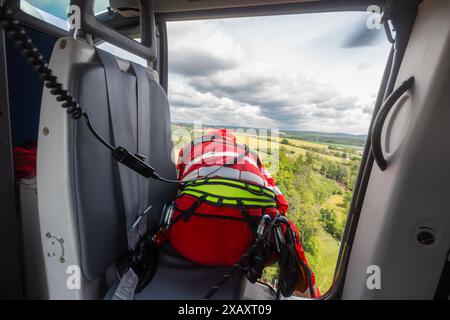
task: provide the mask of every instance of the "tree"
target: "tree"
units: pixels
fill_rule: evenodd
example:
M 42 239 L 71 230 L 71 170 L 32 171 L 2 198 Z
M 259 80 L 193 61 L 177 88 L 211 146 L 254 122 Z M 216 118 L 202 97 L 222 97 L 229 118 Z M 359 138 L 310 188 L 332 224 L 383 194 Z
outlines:
M 323 223 L 324 225 L 324 229 L 332 236 L 336 239 L 340 241 L 342 239 L 343 229 L 344 229 L 343 224 L 338 221 L 336 213 L 332 210 L 328 209 L 321 209 L 320 214 L 320 219 Z
M 281 142 L 281 144 L 285 145 L 289 145 L 290 144 L 288 140 L 286 139 L 282 139 Z
M 313 153 L 312 153 L 308 151 L 306 153 L 306 159 L 305 163 L 306 165 L 310 165 L 313 164 L 314 158 L 314 157 Z

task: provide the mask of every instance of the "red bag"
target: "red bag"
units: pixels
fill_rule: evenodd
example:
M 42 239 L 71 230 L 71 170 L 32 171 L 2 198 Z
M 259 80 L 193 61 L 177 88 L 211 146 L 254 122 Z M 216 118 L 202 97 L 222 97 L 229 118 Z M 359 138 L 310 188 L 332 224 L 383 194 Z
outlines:
M 36 167 L 37 149 L 37 145 L 35 142 L 31 142 L 30 145 L 25 148 L 16 146 L 13 146 L 13 154 L 14 168 L 15 180 L 19 181 L 22 179 L 30 179 L 36 176 Z
M 184 194 L 176 198 L 172 219 L 177 222 L 172 224 L 169 230 L 168 239 L 175 250 L 188 259 L 203 265 L 216 266 L 220 265 L 229 266 L 236 264 L 255 239 L 255 233 L 251 228 L 248 220 L 243 215 L 241 208 L 232 206 L 212 204 L 204 201 L 199 201 L 199 197 Z M 199 140 L 187 145 L 180 151 L 177 166 L 178 180 L 186 182 L 204 178 L 222 178 L 240 181 L 270 189 L 276 197 L 276 208 L 246 208 L 247 216 L 261 218 L 265 213 L 274 218 L 277 214 L 285 214 L 288 208 L 287 202 L 268 171 L 264 167 L 260 161 L 256 152 L 250 151 L 245 147 L 236 143 L 236 138 L 230 134 L 228 130 L 213 130 Z M 292 223 L 293 231 L 298 235 L 295 248 L 298 257 L 309 272 L 315 293 L 318 294 L 315 284 L 314 276 L 307 263 L 300 241 L 300 235 Z M 299 279 L 298 290 L 302 292 L 310 287 L 306 276 Z M 191 213 L 187 219 L 183 216 L 187 210 Z

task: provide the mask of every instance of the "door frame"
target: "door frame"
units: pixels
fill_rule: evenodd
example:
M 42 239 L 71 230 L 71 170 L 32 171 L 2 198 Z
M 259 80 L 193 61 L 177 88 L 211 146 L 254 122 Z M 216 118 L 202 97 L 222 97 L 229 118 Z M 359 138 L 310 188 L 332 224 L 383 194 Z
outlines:
M 410 0 L 391 3 L 389 19 L 392 23 L 396 31 L 396 40 L 389 55 L 383 77 L 381 82 L 368 133 L 360 168 L 358 174 L 342 240 L 336 265 L 334 280 L 332 286 L 319 298 L 326 300 L 337 300 L 341 299 L 344 286 L 347 268 L 362 206 L 374 162 L 371 147 L 371 132 L 375 118 L 380 108 L 387 97 L 393 90 L 414 23 L 417 13 L 417 8 L 422 0 Z M 156 20 L 159 27 L 159 47 L 164 49 L 164 54 L 158 58 L 158 70 L 164 74 L 160 74 L 160 84 L 168 93 L 168 60 L 168 45 L 167 22 L 212 19 L 244 17 L 327 12 L 358 11 L 366 11 L 368 6 L 375 4 L 383 7 L 387 1 L 324 1 L 282 4 L 234 8 L 202 10 L 156 14 Z

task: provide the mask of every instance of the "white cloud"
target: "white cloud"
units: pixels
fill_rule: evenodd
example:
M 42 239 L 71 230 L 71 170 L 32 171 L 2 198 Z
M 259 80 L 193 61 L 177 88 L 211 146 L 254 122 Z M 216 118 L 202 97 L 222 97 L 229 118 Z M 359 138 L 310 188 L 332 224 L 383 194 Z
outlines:
M 201 119 L 204 123 L 301 130 L 340 132 L 366 134 L 370 119 L 370 109 L 374 103 L 389 47 L 382 37 L 370 46 L 346 48 L 341 46 L 347 36 L 341 30 L 348 30 L 350 22 L 359 27 L 362 15 L 358 13 L 334 13 L 273 17 L 245 18 L 210 21 L 198 21 L 169 23 L 169 96 L 172 107 L 173 120 L 187 122 Z
M 168 31 L 169 33 L 169 69 L 174 72 L 183 74 L 187 76 L 198 75 L 206 75 L 213 74 L 219 70 L 224 69 L 229 69 L 237 66 L 244 56 L 241 49 L 229 35 L 223 32 L 217 27 L 218 23 L 213 21 L 203 22 L 185 22 L 169 23 Z

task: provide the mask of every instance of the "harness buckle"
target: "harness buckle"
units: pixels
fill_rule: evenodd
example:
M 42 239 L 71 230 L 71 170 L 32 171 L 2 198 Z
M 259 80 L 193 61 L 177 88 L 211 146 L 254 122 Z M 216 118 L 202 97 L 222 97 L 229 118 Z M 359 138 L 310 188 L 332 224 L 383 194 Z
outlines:
M 128 243 L 128 252 L 117 261 L 116 266 L 116 271 L 119 278 L 130 277 L 134 280 L 137 276 L 137 281 L 135 291 L 139 292 L 146 287 L 153 277 L 158 263 L 156 248 L 153 243 L 152 238 L 147 229 L 147 218 L 152 206 L 150 206 L 139 215 L 130 227 L 127 233 Z M 132 277 L 130 274 L 130 270 L 132 270 Z
M 275 248 L 278 253 L 280 253 L 282 249 L 286 242 L 280 225 L 278 223 L 274 228 L 275 232 L 274 233 L 274 238 Z
M 174 200 L 170 202 L 165 204 L 163 208 L 161 217 L 158 230 L 152 238 L 152 240 L 153 244 L 157 247 L 161 246 L 165 241 L 166 240 L 168 235 L 167 232 L 170 227 L 172 224 L 172 218 L 174 210 L 175 205 Z
M 138 215 L 136 219 L 133 223 L 129 228 L 127 233 L 128 247 L 129 251 L 134 251 L 136 247 L 143 237 L 146 235 L 147 231 L 147 220 L 148 214 L 149 212 L 152 207 L 151 205 L 145 209 L 142 214 Z

